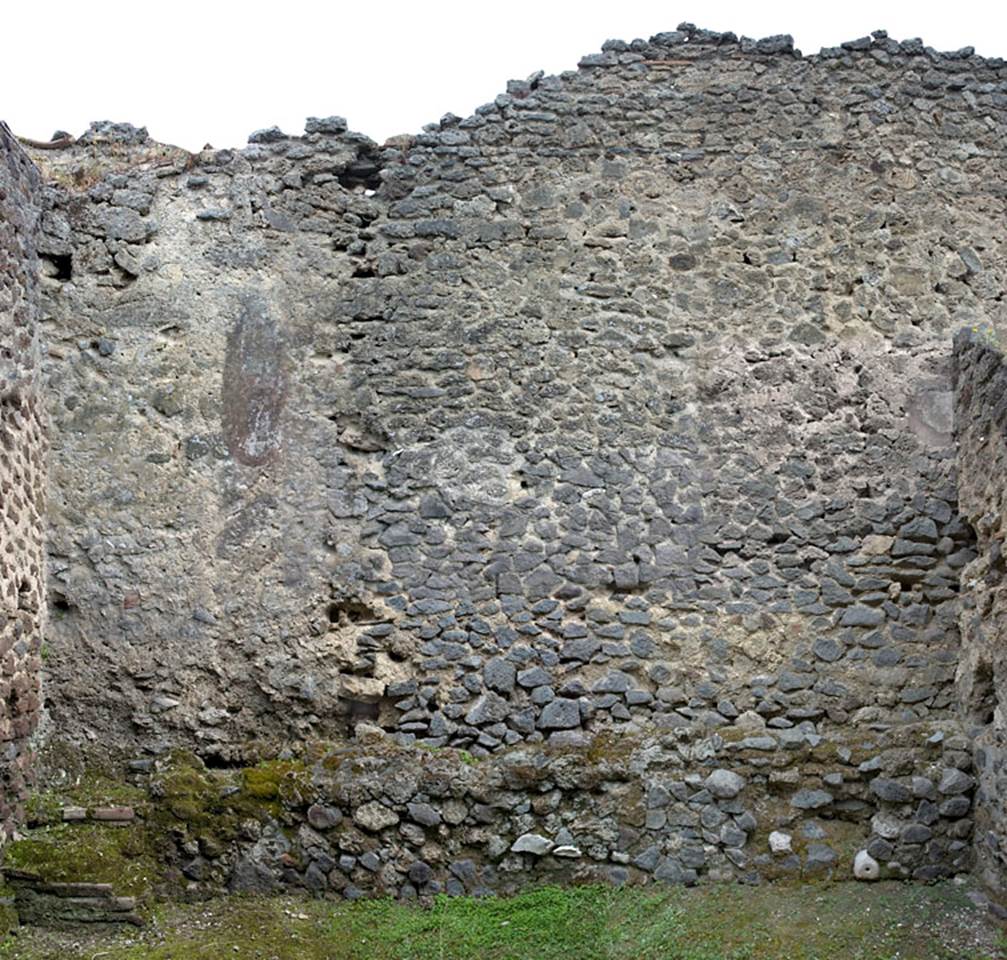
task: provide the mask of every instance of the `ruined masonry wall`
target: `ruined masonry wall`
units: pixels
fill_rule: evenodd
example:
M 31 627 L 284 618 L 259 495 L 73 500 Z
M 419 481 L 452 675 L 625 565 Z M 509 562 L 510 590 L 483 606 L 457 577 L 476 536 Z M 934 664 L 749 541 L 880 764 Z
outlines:
M 1003 642 L 1007 625 L 1007 583 L 1005 579 L 1004 543 L 1007 533 L 1007 369 L 997 334 L 988 327 L 963 331 L 955 340 L 956 430 L 958 445 L 959 496 L 962 510 L 978 534 L 978 555 L 963 571 L 964 594 L 961 615 L 962 649 L 957 681 L 963 718 L 974 744 L 978 783 L 975 843 L 978 870 L 983 881 L 1003 896 L 1007 891 L 1007 824 L 1003 801 L 1007 785 L 1007 647 Z
M 32 766 L 28 740 L 36 725 L 40 701 L 41 652 L 46 606 L 43 553 L 45 476 L 45 441 L 41 410 L 37 327 L 38 283 L 35 248 L 39 211 L 39 174 L 5 126 L 0 123 L 0 842 L 10 836 L 18 820 Z
M 97 124 L 69 151 L 38 151 L 48 176 L 40 251 L 56 452 L 51 496 L 48 706 L 55 740 L 146 758 L 186 745 L 219 766 L 292 743 L 377 730 L 401 749 L 465 750 L 491 779 L 515 755 L 586 751 L 609 735 L 642 744 L 627 790 L 650 811 L 626 821 L 607 805 L 616 780 L 601 774 L 579 817 L 549 775 L 501 799 L 497 836 L 538 833 L 607 865 L 639 861 L 641 872 L 760 873 L 767 830 L 806 831 L 788 870 L 848 869 L 852 846 L 869 847 L 891 874 L 936 877 L 969 866 L 973 764 L 954 709 L 962 568 L 975 558 L 974 532 L 959 514 L 953 462 L 949 337 L 960 326 L 1003 321 L 1005 64 L 878 36 L 803 58 L 784 37 L 752 42 L 686 27 L 645 41 L 613 42 L 566 74 L 515 81 L 490 105 L 378 146 L 334 118 L 310 120 L 302 137 L 260 130 L 245 149 L 184 154 L 127 125 Z M 458 836 L 438 852 L 407 815 L 410 798 L 388 794 L 387 778 L 359 788 L 344 803 L 389 808 L 346 842 L 389 866 L 458 849 L 519 871 L 537 862 L 472 833 L 486 814 L 465 803 Z M 703 787 L 713 768 L 742 776 L 750 805 Z

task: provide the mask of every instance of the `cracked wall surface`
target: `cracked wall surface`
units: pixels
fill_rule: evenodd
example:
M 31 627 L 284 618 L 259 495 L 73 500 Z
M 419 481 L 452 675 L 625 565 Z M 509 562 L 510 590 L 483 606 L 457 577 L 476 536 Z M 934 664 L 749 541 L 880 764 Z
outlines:
M 0 123 L 0 841 L 10 836 L 19 817 L 31 771 L 30 736 L 35 727 L 40 703 L 40 663 L 46 606 L 44 552 L 45 439 L 39 386 L 38 279 L 35 245 L 39 210 L 39 174 L 4 124 Z
M 969 863 L 971 760 L 955 708 L 961 569 L 976 557 L 973 529 L 960 517 L 954 472 L 949 339 L 955 328 L 1003 319 L 1005 64 L 877 35 L 805 58 L 784 37 L 752 41 L 685 27 L 647 41 L 611 42 L 567 74 L 512 82 L 492 104 L 378 146 L 335 118 L 309 120 L 303 136 L 260 130 L 243 150 L 176 151 L 128 125 L 97 124 L 69 150 L 37 152 L 48 176 L 39 248 L 55 449 L 49 531 L 51 621 L 47 664 L 49 727 L 58 738 L 91 748 L 154 753 L 185 744 L 217 764 L 240 761 L 259 743 L 348 738 L 362 720 L 405 747 L 458 748 L 483 758 L 527 748 L 580 749 L 604 733 L 674 741 L 717 736 L 720 747 L 671 751 L 684 779 L 726 753 L 765 789 L 815 802 L 778 815 L 858 824 L 858 838 L 898 875 L 939 876 Z M 703 838 L 701 778 L 673 790 L 659 777 L 653 782 L 684 807 L 682 819 L 645 815 L 631 841 L 606 850 L 636 857 L 656 835 L 663 855 L 706 842 L 715 869 L 744 870 L 737 840 Z M 838 766 L 768 756 L 826 741 Z M 512 829 L 531 829 L 519 809 Z

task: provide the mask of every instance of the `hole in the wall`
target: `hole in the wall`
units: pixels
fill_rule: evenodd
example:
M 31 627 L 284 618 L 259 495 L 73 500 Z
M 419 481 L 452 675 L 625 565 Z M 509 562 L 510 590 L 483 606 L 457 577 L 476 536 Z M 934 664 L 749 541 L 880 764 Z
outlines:
M 204 766 L 208 769 L 228 770 L 239 769 L 248 765 L 240 756 L 233 756 L 215 752 L 205 754 L 201 756 Z
M 993 722 L 996 705 L 996 697 L 992 664 L 988 661 L 981 661 L 976 665 L 968 706 L 969 719 L 976 724 L 986 726 Z
M 379 618 L 373 609 L 363 602 L 355 600 L 340 600 L 330 602 L 327 607 L 327 616 L 330 623 L 339 626 L 344 626 L 355 624 L 376 622 Z
M 71 280 L 72 276 L 72 255 L 68 254 L 61 255 L 57 254 L 49 254 L 45 255 L 40 255 L 40 260 L 51 265 L 54 272 L 50 275 L 60 282 L 65 282 Z
M 32 599 L 34 585 L 34 581 L 29 577 L 25 577 L 18 582 L 18 608 L 22 610 L 28 610 L 34 607 Z
M 53 593 L 50 598 L 49 607 L 51 613 L 58 617 L 67 615 L 73 612 L 75 608 L 73 604 L 63 595 L 58 593 Z
M 357 157 L 338 175 L 339 182 L 346 190 L 355 190 L 370 191 L 369 196 L 381 186 L 381 167 L 379 150 L 375 147 L 364 145 L 358 147 Z
M 344 698 L 343 702 L 347 705 L 349 716 L 351 721 L 360 720 L 374 720 L 378 718 L 380 714 L 380 704 L 376 701 L 371 702 Z
M 378 700 L 372 701 L 366 701 L 340 697 L 340 705 L 345 712 L 346 730 L 347 737 L 352 737 L 357 723 L 364 722 L 382 726 L 382 702 Z M 386 701 L 386 709 L 391 707 L 390 702 Z
M 360 265 L 353 270 L 352 277 L 355 278 L 373 278 L 377 276 L 375 269 L 369 265 Z

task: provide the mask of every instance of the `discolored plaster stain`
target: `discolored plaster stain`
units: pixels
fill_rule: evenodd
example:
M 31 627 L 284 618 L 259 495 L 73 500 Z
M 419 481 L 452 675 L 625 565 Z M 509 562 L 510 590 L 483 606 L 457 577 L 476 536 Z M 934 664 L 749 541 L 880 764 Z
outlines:
M 907 411 L 909 427 L 923 444 L 932 449 L 941 449 L 950 445 L 953 438 L 953 393 L 943 384 L 936 387 L 919 388 L 907 401 Z
M 228 335 L 222 382 L 222 427 L 228 451 L 235 460 L 248 466 L 260 466 L 272 461 L 278 455 L 282 441 L 281 421 L 289 387 L 286 352 L 287 340 L 281 325 L 265 300 L 257 294 L 244 297 L 240 316 Z

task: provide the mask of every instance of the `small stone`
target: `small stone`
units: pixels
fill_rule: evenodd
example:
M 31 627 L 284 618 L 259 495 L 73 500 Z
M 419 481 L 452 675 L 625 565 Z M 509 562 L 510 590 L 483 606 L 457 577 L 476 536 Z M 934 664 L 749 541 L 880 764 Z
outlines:
M 875 836 L 869 842 L 867 848 L 867 852 L 874 858 L 879 861 L 886 860 L 891 860 L 894 854 L 894 846 L 890 842 L 879 837 Z
M 559 730 L 579 727 L 581 723 L 581 715 L 579 701 L 570 699 L 556 698 L 546 705 L 538 722 L 538 728 L 545 730 Z
M 487 692 L 477 699 L 465 716 L 465 722 L 473 727 L 488 723 L 497 723 L 505 720 L 512 710 L 509 702 L 493 692 Z
M 533 667 L 521 671 L 517 673 L 517 682 L 520 686 L 530 689 L 549 685 L 552 679 L 549 673 L 541 667 Z
M 728 699 L 721 699 L 717 704 L 717 710 L 721 715 L 730 720 L 738 718 L 740 713 L 732 701 Z
M 438 825 L 441 821 L 441 815 L 437 810 L 427 803 L 407 803 L 407 811 L 410 819 L 415 822 L 423 826 L 430 827 Z
M 399 816 L 393 811 L 376 801 L 372 801 L 358 807 L 353 814 L 353 821 L 368 831 L 376 832 L 399 823 Z
M 878 879 L 880 875 L 880 866 L 876 860 L 865 850 L 860 850 L 856 855 L 854 859 L 853 871 L 855 879 L 866 881 L 872 881 Z
M 694 870 L 685 868 L 682 864 L 671 857 L 664 857 L 654 871 L 655 878 L 662 881 L 672 883 L 694 883 L 697 876 Z
M 950 797 L 939 805 L 938 811 L 940 816 L 951 819 L 956 819 L 961 817 L 968 813 L 971 807 L 971 802 L 968 797 L 959 795 Z
M 918 517 L 899 527 L 899 537 L 906 540 L 929 543 L 936 543 L 938 539 L 938 531 L 934 520 L 929 517 Z
M 704 787 L 715 797 L 721 799 L 729 799 L 737 796 L 746 784 L 746 780 L 734 772 L 724 769 L 716 769 L 704 780 Z
M 81 821 L 87 819 L 87 809 L 77 806 L 69 806 L 62 809 L 62 820 L 68 822 Z
M 897 781 L 882 777 L 878 777 L 870 782 L 870 790 L 883 801 L 894 803 L 903 803 L 909 801 L 912 797 L 911 791 L 905 786 Z
M 886 813 L 878 813 L 872 818 L 871 823 L 872 828 L 875 833 L 886 840 L 893 840 L 897 838 L 901 832 L 902 826 L 896 818 Z
M 483 671 L 484 680 L 487 687 L 500 693 L 506 694 L 512 692 L 515 684 L 516 670 L 513 664 L 501 657 L 494 657 L 487 662 Z
M 871 556 L 881 555 L 887 553 L 891 548 L 894 542 L 894 538 L 890 536 L 878 535 L 867 535 L 863 540 L 861 548 L 861 552 L 866 555 Z
M 428 864 L 422 861 L 417 861 L 410 866 L 408 872 L 408 876 L 411 882 L 418 886 L 422 886 L 430 882 L 433 877 L 433 870 Z
M 511 852 L 520 853 L 528 853 L 537 856 L 542 856 L 550 852 L 553 848 L 553 842 L 538 834 L 530 833 L 526 833 L 519 837 L 510 848 Z
M 899 839 L 902 843 L 913 844 L 919 844 L 927 842 L 933 835 L 932 830 L 927 826 L 921 823 L 913 823 L 907 825 L 902 831 Z
M 807 847 L 806 864 L 807 868 L 814 870 L 828 867 L 835 863 L 838 858 L 836 852 L 826 845 L 821 843 L 812 843 Z
M 868 627 L 880 625 L 884 620 L 884 613 L 881 609 L 873 608 L 858 604 L 845 609 L 840 621 L 840 626 L 847 626 Z
M 969 247 L 963 247 L 958 252 L 961 259 L 968 273 L 975 275 L 982 273 L 983 269 L 981 261 L 975 251 Z
M 307 811 L 307 818 L 309 823 L 314 829 L 321 830 L 329 829 L 339 823 L 342 819 L 342 812 L 336 808 L 331 807 L 319 804 L 312 804 Z
M 324 118 L 309 117 L 306 121 L 305 128 L 305 134 L 322 134 L 337 135 L 346 131 L 348 126 L 346 119 L 340 116 L 331 116 Z
M 741 713 L 734 721 L 734 725 L 743 731 L 753 733 L 758 733 L 764 731 L 766 727 L 766 721 L 757 712 L 748 710 Z
M 782 855 L 792 853 L 792 839 L 791 835 L 778 831 L 774 831 L 769 834 L 768 842 L 771 852 L 775 855 Z
M 648 872 L 653 872 L 661 858 L 660 849 L 656 844 L 648 847 L 641 853 L 632 860 L 633 865 L 639 869 Z
M 111 806 L 109 807 L 100 807 L 94 808 L 91 815 L 94 820 L 113 822 L 128 822 L 133 820 L 135 815 L 132 807 L 124 806 Z
M 824 637 L 816 640 L 812 648 L 815 655 L 820 659 L 826 662 L 835 662 L 841 658 L 843 654 L 843 648 L 835 639 Z
M 801 809 L 816 809 L 827 806 L 832 803 L 833 799 L 832 795 L 826 791 L 814 789 L 802 789 L 793 795 L 790 801 L 791 806 Z
M 972 789 L 975 783 L 972 777 L 957 769 L 949 768 L 944 771 L 938 789 L 941 794 L 948 795 L 954 795 L 964 793 Z
M 257 130 L 250 134 L 248 138 L 248 143 L 269 143 L 278 142 L 288 138 L 278 126 Z
M 569 844 L 565 844 L 554 848 L 552 852 L 554 856 L 574 859 L 582 856 L 581 850 L 576 846 Z
M 215 221 L 228 221 L 231 217 L 231 212 L 223 208 L 204 208 L 196 212 L 196 219 L 202 221 L 210 222 Z
M 928 778 L 920 776 L 912 776 L 912 790 L 914 797 L 928 799 L 933 799 L 935 795 L 933 782 Z

